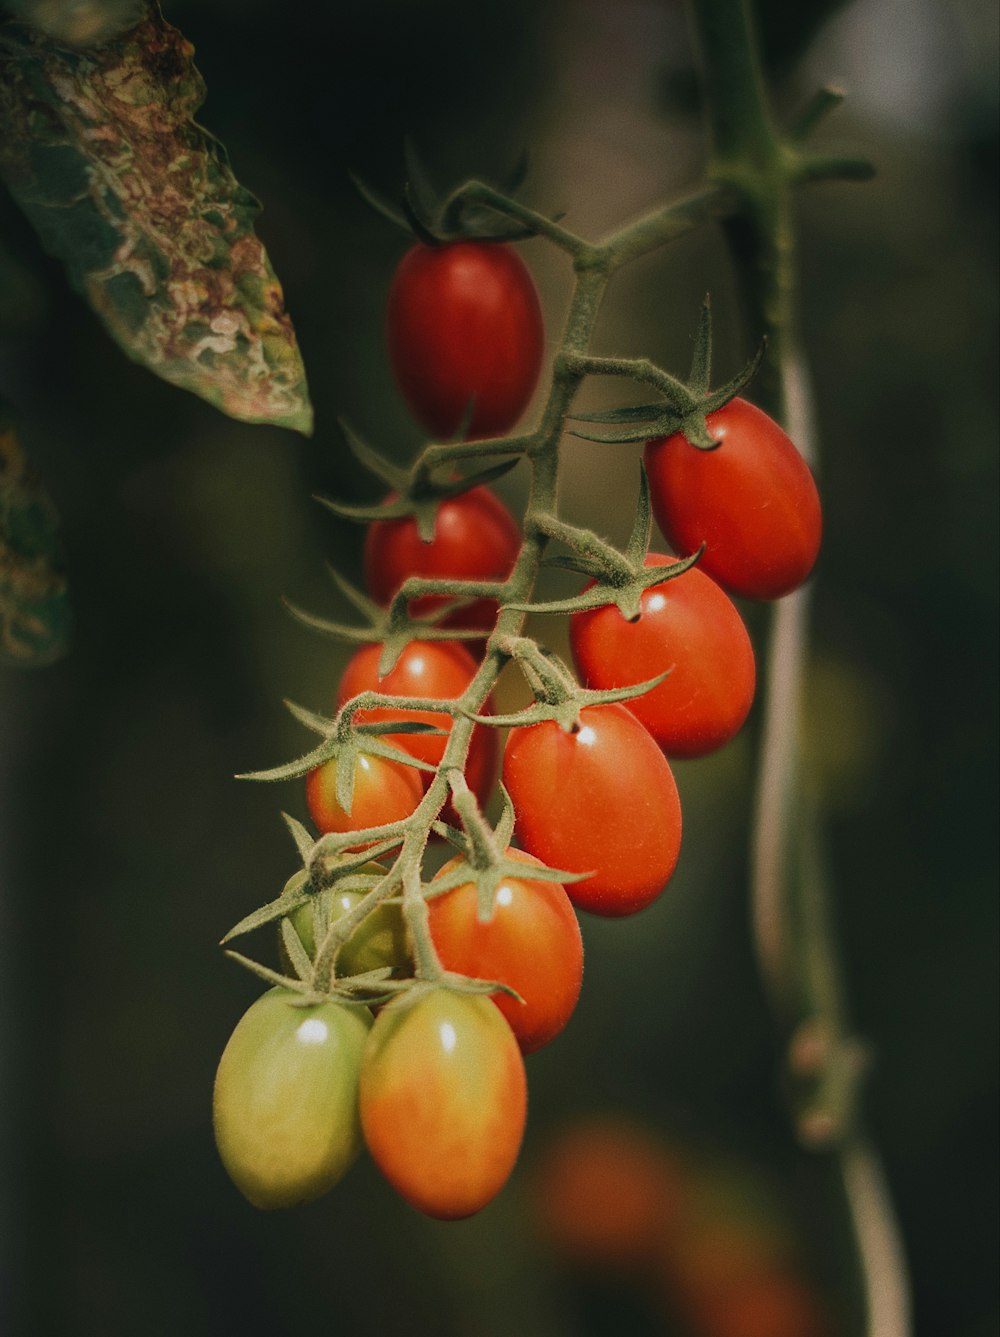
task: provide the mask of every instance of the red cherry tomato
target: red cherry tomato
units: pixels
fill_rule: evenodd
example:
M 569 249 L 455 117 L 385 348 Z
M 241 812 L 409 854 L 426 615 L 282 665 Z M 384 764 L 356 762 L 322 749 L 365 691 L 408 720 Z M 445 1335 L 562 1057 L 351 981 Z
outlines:
M 707 547 L 698 567 L 736 595 L 764 599 L 778 598 L 800 586 L 810 574 L 819 550 L 822 530 L 821 506 L 812 473 L 788 436 L 768 415 L 739 397 L 706 417 L 708 430 L 721 445 L 710 451 L 693 448 L 680 433 L 647 442 L 645 459 L 656 520 L 673 548 L 682 555 L 693 553 L 703 541 Z
M 383 678 L 378 677 L 378 661 L 383 646 L 379 644 L 364 646 L 350 659 L 338 688 L 336 704 L 338 708 L 347 700 L 365 691 L 379 691 L 386 694 L 452 700 L 462 695 L 475 675 L 477 667 L 470 654 L 458 643 L 413 641 L 406 646 L 393 669 Z M 496 731 L 488 727 L 476 725 L 471 738 L 465 773 L 467 782 L 481 804 L 485 804 L 496 778 L 499 747 Z M 432 765 L 440 763 L 447 741 L 445 735 L 385 734 L 385 741 Z M 428 711 L 375 709 L 356 712 L 355 719 L 359 723 L 388 719 L 411 720 L 449 729 L 453 718 L 445 713 Z M 417 772 L 426 789 L 433 777 L 430 772 Z M 487 702 L 480 713 L 490 713 L 491 703 Z
M 435 988 L 409 992 L 382 1009 L 371 1031 L 363 1059 L 360 1089 L 360 1110 L 365 1139 L 373 1159 L 394 1188 L 414 1207 L 438 1219 L 461 1219 L 484 1207 L 503 1187 L 517 1159 L 526 1119 L 526 1081 L 522 1057 L 511 1029 L 489 998 Z
M 421 540 L 414 517 L 376 521 L 368 527 L 364 548 L 364 572 L 367 588 L 377 602 L 387 604 L 408 576 L 479 581 L 504 580 L 509 576 L 520 550 L 521 533 L 508 509 L 490 489 L 480 485 L 442 502 L 437 510 L 434 537 L 429 543 Z M 445 625 L 493 631 L 497 609 L 495 601 L 478 599 L 445 618 Z M 409 608 L 416 617 L 426 615 L 446 601 L 442 597 L 428 596 L 414 600 Z
M 544 329 L 537 293 L 529 271 L 513 248 L 496 242 L 460 241 L 438 246 L 416 245 L 404 255 L 393 277 L 388 300 L 386 333 L 391 366 L 405 401 L 423 426 L 441 440 L 454 436 L 472 409 L 466 439 L 504 434 L 522 414 L 538 381 L 544 342 Z
M 640 683 L 670 669 L 670 676 L 653 690 L 622 704 L 641 722 L 670 757 L 699 757 L 719 748 L 739 731 L 751 707 L 755 685 L 755 661 L 749 635 L 735 606 L 717 584 L 695 567 L 643 593 L 640 614 L 635 622 L 627 621 L 614 604 L 573 614 L 569 631 L 575 663 L 587 686 L 601 690 Z M 671 566 L 678 559 L 650 553 L 645 562 L 646 567 Z
M 649 905 L 661 892 L 676 867 L 681 837 L 681 810 L 674 777 L 661 751 L 644 727 L 620 704 L 583 707 L 577 729 L 566 733 L 555 720 L 512 729 L 505 750 L 502 778 L 514 805 L 518 838 L 525 848 L 549 866 L 593 875 L 566 886 L 567 894 L 576 906 L 609 917 L 628 915 Z
M 413 812 L 423 795 L 423 788 L 415 768 L 375 755 L 359 754 L 356 765 L 352 806 L 349 814 L 342 808 L 336 797 L 336 762 L 331 760 L 311 771 L 306 780 L 307 805 L 314 823 L 320 833 L 352 831 L 405 819 Z M 363 842 L 351 849 L 367 849 L 373 842 Z
M 639 1274 L 652 1268 L 661 1271 L 659 1252 L 682 1226 L 685 1203 L 683 1177 L 679 1167 L 654 1135 L 618 1116 L 594 1116 L 566 1128 L 551 1141 L 536 1169 L 535 1192 L 539 1218 L 547 1241 L 569 1262 L 602 1273 Z
M 477 888 L 474 880 L 428 901 L 430 930 L 441 964 L 447 969 L 472 977 L 494 980 L 508 985 L 522 995 L 523 1003 L 504 993 L 493 994 L 493 1001 L 507 1019 L 524 1054 L 532 1052 L 549 1042 L 564 1028 L 578 1001 L 583 974 L 583 946 L 578 922 L 564 888 L 555 882 L 530 879 L 530 865 L 539 862 L 521 851 L 510 849 L 506 855 L 527 865 L 524 878 L 506 877 L 496 890 L 492 918 L 481 922 L 477 914 Z M 461 861 L 455 858 L 440 871 L 439 877 L 453 870 Z

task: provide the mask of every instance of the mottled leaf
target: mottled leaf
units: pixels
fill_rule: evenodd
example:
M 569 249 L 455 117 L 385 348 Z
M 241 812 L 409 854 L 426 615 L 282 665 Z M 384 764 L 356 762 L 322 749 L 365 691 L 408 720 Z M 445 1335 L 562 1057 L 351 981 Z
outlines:
M 205 85 L 192 60 L 193 48 L 153 6 L 142 23 L 123 36 L 87 50 L 72 49 L 31 34 L 0 47 L 0 172 L 46 247 L 64 263 L 74 286 L 83 294 L 126 353 L 169 382 L 196 393 L 232 417 L 311 431 L 312 417 L 302 361 L 280 287 L 253 224 L 260 205 L 234 178 L 222 146 L 192 119 L 205 97 Z
M 57 515 L 48 494 L 27 464 L 13 428 L 0 409 L 0 662 L 31 667 L 49 663 L 66 653 L 70 616 L 66 582 L 60 568 L 57 541 Z
M 74 46 L 90 46 L 119 34 L 139 22 L 146 8 L 145 0 L 6 0 L 6 8 L 21 21 L 51 37 Z

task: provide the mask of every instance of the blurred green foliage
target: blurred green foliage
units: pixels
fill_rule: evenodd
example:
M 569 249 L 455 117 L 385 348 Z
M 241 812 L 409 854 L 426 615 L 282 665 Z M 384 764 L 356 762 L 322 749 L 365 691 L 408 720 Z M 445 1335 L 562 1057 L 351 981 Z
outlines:
M 776 1076 L 778 1059 L 749 949 L 745 863 L 756 727 L 715 758 L 677 766 L 687 822 L 681 866 L 667 896 L 631 922 L 586 921 L 587 973 L 579 1011 L 562 1037 L 530 1061 L 531 1116 L 523 1168 L 499 1200 L 473 1221 L 448 1227 L 416 1217 L 362 1163 L 329 1199 L 291 1214 L 257 1215 L 228 1183 L 211 1143 L 209 1089 L 223 1043 L 257 989 L 214 946 L 227 927 L 280 888 L 296 861 L 277 811 L 305 814 L 300 788 L 237 785 L 231 775 L 291 757 L 304 740 L 279 698 L 325 709 L 346 655 L 286 619 L 278 597 L 334 612 L 324 558 L 357 577 L 361 535 L 309 501 L 315 491 L 369 499 L 376 491 L 345 452 L 334 421 L 343 412 L 387 455 L 405 459 L 420 440 L 392 388 L 381 339 L 382 302 L 403 242 L 352 194 L 349 168 L 390 194 L 400 181 L 403 133 L 411 133 L 440 178 L 503 173 L 527 143 L 534 158 L 526 198 L 595 233 L 693 181 L 701 154 L 697 123 L 675 110 L 692 78 L 681 7 L 633 0 L 371 1 L 294 9 L 265 0 L 176 1 L 165 12 L 193 42 L 210 93 L 201 118 L 228 147 L 238 177 L 266 203 L 260 226 L 298 330 L 318 414 L 315 440 L 235 424 L 123 360 L 7 197 L 0 198 L 0 390 L 17 405 L 25 443 L 61 513 L 77 623 L 70 657 L 36 675 L 4 672 L 0 694 L 0 1077 L 5 1095 L 0 1190 L 0 1329 L 42 1337 L 400 1331 L 446 1337 L 564 1337 L 663 1331 L 664 1321 L 623 1285 L 561 1271 L 534 1227 L 529 1183 L 551 1133 L 583 1111 L 608 1108 L 748 1158 L 784 1185 L 817 1272 L 850 1317 L 849 1271 L 827 1166 L 793 1151 Z M 810 77 L 859 76 L 857 95 L 822 134 L 873 156 L 880 174 L 871 186 L 822 186 L 802 199 L 803 319 L 820 414 L 827 535 L 815 584 L 815 659 L 805 725 L 812 775 L 823 797 L 838 917 L 858 1028 L 877 1052 L 868 1105 L 899 1207 L 914 1277 L 918 1337 L 985 1334 L 995 1316 L 996 936 L 996 120 L 988 72 L 965 37 L 992 7 L 976 0 L 950 8 L 934 73 L 952 72 L 932 125 L 903 100 L 887 106 L 851 36 L 885 20 L 885 0 L 864 0 L 822 28 L 831 6 L 798 5 L 802 35 L 820 29 Z M 683 371 L 704 290 L 713 291 L 719 376 L 731 373 L 756 337 L 741 325 L 721 241 L 704 233 L 622 275 L 608 301 L 599 352 L 643 353 Z M 566 507 L 580 521 L 624 539 L 634 495 L 633 455 L 578 443 L 564 486 Z M 524 247 L 556 329 L 568 290 L 565 262 L 536 241 Z M 772 46 L 781 107 L 795 106 L 808 92 L 787 44 Z M 788 35 L 786 4 L 768 3 L 764 31 Z M 932 23 L 922 4 L 906 23 Z
M 7 418 L 0 400 L 0 664 L 12 666 L 34 666 L 48 664 L 66 652 L 70 622 L 68 593 L 60 562 L 57 537 L 58 521 L 51 500 L 27 464 L 13 421 Z

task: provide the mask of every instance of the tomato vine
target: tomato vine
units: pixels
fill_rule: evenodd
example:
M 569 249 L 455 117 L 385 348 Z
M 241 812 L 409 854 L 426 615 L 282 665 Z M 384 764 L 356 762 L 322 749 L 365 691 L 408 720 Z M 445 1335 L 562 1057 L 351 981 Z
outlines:
M 523 462 L 530 476 L 520 546 L 511 559 L 461 573 L 430 562 L 402 580 L 383 604 L 337 580 L 368 625 L 347 625 L 293 610 L 314 629 L 349 642 L 379 645 L 376 681 L 387 678 L 414 641 L 484 641 L 480 661 L 462 691 L 449 698 L 366 689 L 346 698 L 331 719 L 292 707 L 321 741 L 303 757 L 250 778 L 275 781 L 322 773 L 338 810 L 351 813 L 355 774 L 363 759 L 422 768 L 424 784 L 411 812 L 384 822 L 322 823 L 319 839 L 288 818 L 306 873 L 279 898 L 244 918 L 223 941 L 288 916 L 331 888 L 345 889 L 366 862 L 392 856 L 349 909 L 316 925 L 313 955 L 285 939 L 294 976 L 239 957 L 261 977 L 298 994 L 306 1007 L 328 998 L 386 1006 L 372 1034 L 388 1036 L 401 1076 L 361 1072 L 362 1102 L 371 1151 L 404 1196 L 437 1216 L 473 1212 L 503 1185 L 521 1133 L 511 1134 L 499 1169 L 478 1163 L 450 1202 L 414 1182 L 395 1152 L 396 1114 L 383 1126 L 371 1111 L 385 1087 L 412 1099 L 417 1080 L 399 1052 L 409 1018 L 448 1012 L 448 995 L 518 993 L 507 981 L 457 975 L 443 965 L 431 926 L 430 899 L 476 884 L 480 919 L 489 922 L 501 880 L 524 874 L 509 846 L 512 834 L 549 865 L 532 869 L 532 881 L 562 883 L 579 906 L 607 914 L 629 913 L 649 903 L 673 871 L 680 837 L 680 814 L 668 764 L 624 704 L 661 686 L 663 674 L 626 685 L 580 687 L 567 669 L 523 633 L 530 611 L 576 615 L 613 604 L 626 619 L 640 616 L 647 592 L 684 578 L 709 545 L 704 569 L 741 595 L 785 599 L 776 606 L 766 677 L 767 694 L 754 856 L 755 933 L 760 962 L 798 1081 L 797 1128 L 802 1141 L 840 1154 L 866 1278 L 872 1330 L 905 1332 L 905 1292 L 891 1218 L 857 1116 L 858 1047 L 849 1031 L 815 871 L 795 872 L 815 848 L 791 834 L 814 823 L 796 784 L 795 713 L 806 633 L 806 595 L 798 588 L 811 569 L 819 539 L 819 513 L 808 470 L 795 454 L 792 512 L 808 511 L 801 538 L 780 576 L 744 575 L 715 556 L 713 535 L 675 524 L 669 502 L 684 506 L 694 483 L 663 477 L 662 452 L 647 452 L 657 513 L 684 560 L 665 563 L 648 554 L 651 494 L 644 474 L 639 483 L 633 538 L 624 552 L 558 514 L 558 478 L 567 433 L 607 442 L 676 439 L 685 461 L 727 459 L 722 424 L 747 416 L 736 397 L 759 371 L 756 391 L 811 464 L 816 462 L 809 427 L 807 379 L 795 332 L 794 189 L 808 182 L 864 178 L 867 163 L 811 153 L 807 136 L 839 98 L 823 89 L 789 129 L 778 128 L 766 100 L 743 0 L 691 0 L 693 27 L 701 48 L 711 143 L 705 184 L 592 242 L 484 181 L 468 180 L 433 209 L 414 165 L 402 213 L 420 237 L 393 289 L 389 347 L 404 394 L 423 422 L 459 438 L 430 441 L 406 471 L 390 465 L 347 429 L 354 453 L 392 489 L 381 505 L 362 507 L 327 501 L 331 510 L 372 526 L 407 525 L 421 544 L 434 546 L 440 511 Z M 435 297 L 406 291 L 407 274 L 444 270 L 465 246 L 478 261 L 497 255 L 522 296 L 523 280 L 505 242 L 529 234 L 562 249 L 572 263 L 574 290 L 535 427 L 506 436 L 482 433 L 513 426 L 528 395 L 536 330 L 508 401 L 495 406 L 472 372 L 456 386 L 430 387 L 423 346 L 406 365 L 415 312 Z M 711 387 L 711 318 L 706 304 L 687 381 L 643 358 L 598 357 L 590 350 L 607 284 L 622 267 L 712 220 L 722 225 L 737 262 L 751 321 L 767 344 L 743 371 L 721 387 Z M 369 915 L 390 904 L 400 906 L 414 962 L 409 975 L 387 965 L 355 975 L 337 974 L 338 952 Z M 633 768 L 620 803 L 609 802 L 601 787 L 610 770 L 593 749 L 594 781 L 580 781 L 581 767 L 552 757 L 607 727 L 646 738 L 657 761 L 644 759 L 637 741 L 620 743 Z M 505 764 L 505 807 L 495 831 L 489 826 L 465 773 L 477 729 L 512 726 Z M 593 376 L 623 377 L 656 400 L 598 414 L 573 414 L 576 392 Z M 508 1104 L 523 1110 L 523 1074 L 509 1055 L 489 1076 L 490 1097 L 469 1123 L 472 1144 Z M 534 704 L 512 718 L 489 714 L 489 695 L 507 663 L 516 662 L 534 692 Z M 534 601 L 537 579 L 547 561 L 580 573 L 591 582 L 578 595 L 546 604 Z M 434 880 L 424 880 L 423 857 L 433 836 L 454 843 L 462 858 Z M 637 843 L 631 818 L 647 798 L 660 816 L 655 850 Z M 761 460 L 761 440 L 788 441 L 778 424 L 750 407 L 753 460 Z M 600 867 L 594 847 L 601 837 L 622 837 L 613 875 Z M 585 809 L 582 825 L 565 824 L 560 778 Z M 822 1037 L 808 1066 L 796 1062 L 804 1033 Z M 395 579 L 373 580 L 369 539 L 369 593 L 384 601 Z M 431 753 L 407 741 L 429 731 L 436 741 Z M 492 626 L 462 614 L 496 607 Z M 434 1049 L 435 1083 L 447 1066 L 446 1055 Z M 876 1273 L 874 1255 L 893 1264 Z M 746 492 L 746 476 L 728 486 Z M 770 534 L 750 539 L 771 548 Z

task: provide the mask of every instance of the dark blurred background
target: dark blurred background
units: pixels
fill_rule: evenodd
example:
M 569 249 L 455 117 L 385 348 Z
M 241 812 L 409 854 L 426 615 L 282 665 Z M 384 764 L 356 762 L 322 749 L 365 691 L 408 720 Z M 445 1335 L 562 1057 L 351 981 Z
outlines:
M 210 93 L 200 119 L 228 145 L 237 176 L 266 203 L 260 224 L 298 329 L 318 417 L 314 439 L 235 424 L 123 360 L 5 195 L 0 200 L 6 286 L 0 297 L 0 390 L 18 406 L 25 446 L 59 507 L 76 618 L 72 651 L 60 664 L 0 678 L 0 1032 L 2 1332 L 83 1337 L 391 1331 L 464 1337 L 683 1332 L 667 1297 L 561 1255 L 537 1205 L 550 1147 L 585 1113 L 618 1111 L 722 1181 L 754 1176 L 804 1243 L 804 1267 L 845 1332 L 855 1313 L 841 1204 L 827 1167 L 795 1151 L 775 1076 L 778 1059 L 749 947 L 746 856 L 756 724 L 717 758 L 677 766 L 687 825 L 681 866 L 667 896 L 631 922 L 586 920 L 587 978 L 579 1010 L 562 1038 L 530 1060 L 531 1117 L 522 1163 L 505 1193 L 476 1219 L 448 1226 L 418 1218 L 362 1163 L 326 1201 L 285 1214 L 257 1214 L 227 1181 L 211 1143 L 210 1090 L 221 1047 L 258 986 L 215 947 L 229 925 L 275 894 L 296 864 L 278 809 L 305 815 L 300 787 L 236 784 L 232 774 L 295 756 L 305 740 L 279 699 L 327 709 L 346 653 L 287 620 L 279 596 L 328 614 L 338 610 L 323 559 L 357 576 L 361 533 L 315 506 L 312 493 L 371 499 L 376 487 L 346 455 L 335 422 L 344 413 L 387 454 L 406 459 L 420 443 L 390 381 L 380 331 L 385 289 L 406 241 L 357 199 L 346 176 L 352 168 L 388 194 L 399 189 L 403 134 L 412 135 L 442 185 L 471 173 L 499 177 L 527 145 L 533 163 L 524 198 L 594 236 L 696 180 L 702 149 L 684 11 L 669 0 L 357 0 L 296 8 L 269 0 L 177 0 L 164 8 L 195 44 Z M 852 97 L 820 135 L 877 161 L 873 184 L 817 186 L 801 199 L 804 331 L 817 391 L 827 532 L 814 592 L 814 645 L 805 728 L 808 762 L 823 798 L 837 918 L 856 1024 L 877 1054 L 866 1104 L 899 1211 L 912 1273 L 918 1337 L 983 1337 L 997 1330 L 996 1257 L 996 7 L 987 0 L 861 0 L 849 5 L 765 0 L 760 15 L 780 108 L 794 108 L 819 81 L 842 80 Z M 646 354 L 683 373 L 703 292 L 714 295 L 718 377 L 730 376 L 757 336 L 743 327 L 719 236 L 699 233 L 622 274 L 609 294 L 598 351 Z M 616 538 L 627 533 L 636 471 L 598 446 L 570 445 L 562 495 L 568 513 Z M 566 260 L 537 240 L 525 245 L 556 338 L 569 289 Z

